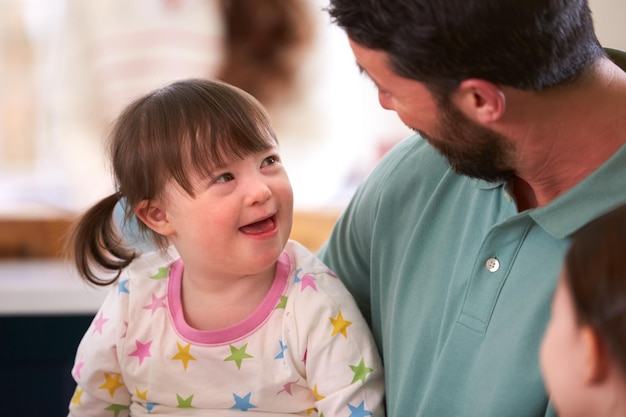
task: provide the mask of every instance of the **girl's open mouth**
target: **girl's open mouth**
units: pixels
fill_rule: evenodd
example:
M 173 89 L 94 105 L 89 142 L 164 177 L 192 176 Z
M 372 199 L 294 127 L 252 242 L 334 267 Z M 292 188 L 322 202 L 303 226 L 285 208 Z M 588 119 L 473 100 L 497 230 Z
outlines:
M 247 234 L 260 234 L 269 232 L 275 229 L 276 227 L 275 214 L 273 216 L 241 227 L 240 231 Z

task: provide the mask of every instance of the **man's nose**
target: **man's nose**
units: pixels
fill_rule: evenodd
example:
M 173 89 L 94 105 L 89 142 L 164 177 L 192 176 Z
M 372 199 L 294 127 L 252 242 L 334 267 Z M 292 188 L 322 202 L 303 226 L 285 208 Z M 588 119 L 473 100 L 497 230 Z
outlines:
M 395 110 L 393 103 L 393 101 L 388 93 L 378 91 L 378 96 L 379 102 L 381 106 L 381 107 L 387 110 Z

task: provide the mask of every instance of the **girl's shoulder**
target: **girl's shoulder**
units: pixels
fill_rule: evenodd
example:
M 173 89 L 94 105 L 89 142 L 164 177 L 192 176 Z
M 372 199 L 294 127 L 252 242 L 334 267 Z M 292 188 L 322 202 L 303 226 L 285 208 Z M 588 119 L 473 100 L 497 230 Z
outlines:
M 132 261 L 130 265 L 123 271 L 118 281 L 118 286 L 122 287 L 131 288 L 135 291 L 135 296 L 141 293 L 152 292 L 158 287 L 166 286 L 172 270 L 180 258 L 174 248 L 170 248 L 166 251 L 152 251 L 143 253 Z
M 353 302 L 352 297 L 343 283 L 339 278 L 324 262 L 302 245 L 295 241 L 289 241 L 285 250 L 289 256 L 291 264 L 290 269 L 290 292 L 297 303 L 304 303 L 310 306 L 315 305 L 322 308 L 331 308 L 341 305 L 350 305 L 351 309 Z

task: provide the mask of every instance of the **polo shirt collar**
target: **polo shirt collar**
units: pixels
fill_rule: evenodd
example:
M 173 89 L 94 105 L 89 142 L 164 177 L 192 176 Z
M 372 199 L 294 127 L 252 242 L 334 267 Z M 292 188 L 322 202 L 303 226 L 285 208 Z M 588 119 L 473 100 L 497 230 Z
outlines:
M 473 179 L 474 183 L 476 187 L 480 189 L 487 190 L 493 189 L 504 186 L 506 182 L 500 181 L 488 182 L 488 181 L 477 179 Z
M 574 187 L 547 205 L 521 213 L 529 215 L 537 224 L 554 237 L 560 239 L 570 235 L 596 217 L 626 202 L 626 173 L 624 169 L 626 165 L 626 145 L 623 145 L 614 155 L 590 175 Z M 505 182 L 489 182 L 482 180 L 473 180 L 476 187 L 480 189 L 487 190 L 505 186 Z
M 563 238 L 570 235 L 596 217 L 626 202 L 626 173 L 624 169 L 626 165 L 626 145 L 623 145 L 613 156 L 581 182 L 546 206 L 529 210 L 529 214 L 538 225 L 557 238 Z

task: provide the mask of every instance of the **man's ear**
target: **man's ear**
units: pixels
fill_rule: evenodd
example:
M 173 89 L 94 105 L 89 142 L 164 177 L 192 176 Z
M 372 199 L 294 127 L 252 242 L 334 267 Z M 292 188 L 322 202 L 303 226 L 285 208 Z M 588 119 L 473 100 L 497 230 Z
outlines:
M 601 382 L 608 376 L 611 360 L 604 344 L 595 330 L 588 325 L 584 325 L 580 330 L 584 350 L 585 360 L 585 365 L 584 372 L 585 382 L 589 384 L 596 384 Z
M 174 230 L 167 217 L 167 213 L 160 203 L 156 201 L 142 200 L 134 209 L 134 213 L 144 224 L 157 233 L 164 236 L 168 236 L 173 234 Z
M 502 89 L 495 84 L 481 79 L 467 79 L 461 82 L 457 90 L 453 93 L 452 100 L 463 113 L 470 119 L 482 124 L 488 124 L 499 120 L 503 115 L 506 108 L 506 97 Z

